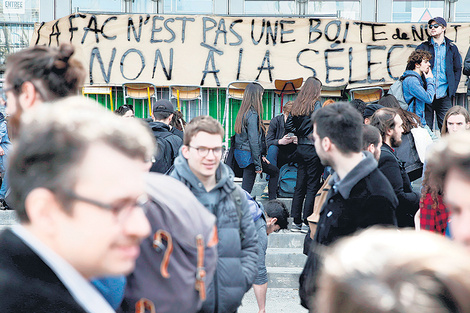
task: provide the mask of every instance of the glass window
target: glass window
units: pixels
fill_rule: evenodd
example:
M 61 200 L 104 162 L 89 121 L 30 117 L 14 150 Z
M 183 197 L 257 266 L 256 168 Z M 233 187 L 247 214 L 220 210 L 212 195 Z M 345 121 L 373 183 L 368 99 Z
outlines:
M 0 1 L 0 21 L 13 22 L 39 22 L 39 8 L 40 0 L 24 0 L 24 14 L 16 13 L 8 13 L 8 10 L 3 7 L 4 1 Z
M 460 0 L 456 2 L 455 1 L 454 20 L 456 22 L 470 22 L 470 0 Z
M 332 14 L 341 18 L 360 20 L 361 18 L 361 12 L 360 1 L 355 1 L 351 0 L 347 1 L 316 1 L 310 0 L 308 3 L 308 14 L 323 15 L 330 15 Z
M 158 3 L 157 1 L 147 0 L 136 0 L 132 1 L 132 13 L 148 13 L 152 14 L 159 13 L 158 8 Z
M 163 7 L 164 13 L 177 13 L 198 14 L 213 14 L 213 0 L 164 0 L 164 4 Z
M 84 12 L 120 12 L 124 11 L 123 8 L 123 1 L 119 0 L 108 0 L 104 1 L 86 0 L 71 0 L 71 8 L 72 12 L 79 12 L 77 11 Z
M 429 1 L 415 1 L 393 0 L 392 18 L 392 22 L 425 22 L 434 16 L 444 16 L 444 0 Z
M 266 1 L 258 0 L 260 1 L 245 0 L 245 14 L 270 15 L 292 15 L 296 14 L 295 6 L 295 1 L 284 0 L 278 1 Z

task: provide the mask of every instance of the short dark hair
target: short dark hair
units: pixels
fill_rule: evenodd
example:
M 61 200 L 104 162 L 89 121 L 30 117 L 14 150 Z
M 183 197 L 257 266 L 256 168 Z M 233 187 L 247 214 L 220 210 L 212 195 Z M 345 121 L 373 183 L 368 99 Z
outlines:
M 398 114 L 397 109 L 389 108 L 383 108 L 378 110 L 373 114 L 371 118 L 370 125 L 375 127 L 379 130 L 381 137 L 382 135 L 382 140 L 384 140 L 387 131 L 394 128 L 395 126 L 395 118 L 397 114 Z
M 352 107 L 348 102 L 338 102 L 320 109 L 312 114 L 312 121 L 315 126 L 316 124 L 316 132 L 321 139 L 328 137 L 342 153 L 359 152 L 362 150 L 362 135 L 363 130 L 362 126 L 363 122 L 362 117 L 357 110 Z
M 133 106 L 125 104 L 123 105 L 122 105 L 117 109 L 113 112 L 116 114 L 120 116 L 124 116 L 128 111 L 132 111 L 133 113 Z
M 268 216 L 272 218 L 276 218 L 277 220 L 275 224 L 279 225 L 280 229 L 287 229 L 288 223 L 289 212 L 288 211 L 285 204 L 279 200 L 269 200 L 264 206 L 265 211 L 267 215 Z
M 431 60 L 432 56 L 429 52 L 422 50 L 414 50 L 410 55 L 407 62 L 406 70 L 414 70 L 416 66 L 416 64 L 419 64 L 424 60 L 422 59 Z
M 193 118 L 187 126 L 184 133 L 183 145 L 189 146 L 190 143 L 193 136 L 197 135 L 197 133 L 201 132 L 206 132 L 210 134 L 216 134 L 220 135 L 223 139 L 224 134 L 224 130 L 221 124 L 215 119 L 209 116 L 198 116 Z
M 382 140 L 381 141 L 381 136 L 379 131 L 376 127 L 369 125 L 363 125 L 363 150 L 367 150 L 368 146 L 372 144 L 377 147 L 378 145 Z
M 154 117 L 156 121 L 160 121 L 165 120 L 173 113 L 167 112 L 158 111 L 154 111 L 153 114 Z
M 36 46 L 25 49 L 11 55 L 7 59 L 7 72 L 6 81 L 11 85 L 12 91 L 17 97 L 21 92 L 21 86 L 27 81 L 31 82 L 35 87 L 42 101 L 50 101 L 69 96 L 78 94 L 80 88 L 83 84 L 85 77 L 85 70 L 81 62 L 71 56 L 74 54 L 74 48 L 71 44 L 65 43 L 58 48 L 42 46 Z
M 364 114 L 364 112 L 367 105 L 363 100 L 359 99 L 354 99 L 349 102 L 351 106 L 353 106 L 361 115 L 362 117 Z
M 88 148 L 95 143 L 102 143 L 114 148 L 132 159 L 150 160 L 155 148 L 154 138 L 149 129 L 136 119 L 125 121 L 120 117 L 107 110 L 94 101 L 78 96 L 64 99 L 48 105 L 37 106 L 25 113 L 23 121 L 26 131 L 20 133 L 10 158 L 9 171 L 9 179 L 11 190 L 9 199 L 21 222 L 25 223 L 29 222 L 25 207 L 25 200 L 32 190 L 39 188 L 45 188 L 54 193 L 66 212 L 71 212 L 64 189 L 73 189 L 78 178 L 78 167 Z

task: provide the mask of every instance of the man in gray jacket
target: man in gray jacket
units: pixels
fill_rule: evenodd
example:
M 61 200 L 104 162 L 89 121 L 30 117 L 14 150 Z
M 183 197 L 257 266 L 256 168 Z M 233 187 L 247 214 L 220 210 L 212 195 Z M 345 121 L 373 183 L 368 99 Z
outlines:
M 184 142 L 179 155 L 175 161 L 175 166 L 171 176 L 183 182 L 194 194 L 199 201 L 212 213 L 216 216 L 219 241 L 218 248 L 218 261 L 216 271 L 212 283 L 208 286 L 207 297 L 200 312 L 216 313 L 221 312 L 227 313 L 236 312 L 244 295 L 250 288 L 257 274 L 258 249 L 257 244 L 258 239 L 246 198 L 242 190 L 233 181 L 233 172 L 224 164 L 220 162 L 223 150 L 222 141 L 224 134 L 222 125 L 210 116 L 200 116 L 195 118 L 187 125 L 184 135 Z

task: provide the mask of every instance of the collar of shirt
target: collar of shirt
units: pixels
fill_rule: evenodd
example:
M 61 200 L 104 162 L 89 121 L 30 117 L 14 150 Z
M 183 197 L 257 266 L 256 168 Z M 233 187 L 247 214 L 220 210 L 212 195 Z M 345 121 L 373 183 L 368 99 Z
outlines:
M 109 304 L 99 292 L 93 287 L 91 283 L 84 278 L 81 274 L 60 256 L 42 242 L 21 225 L 14 225 L 11 230 L 30 248 L 46 263 L 62 282 L 76 301 L 88 312 L 93 313 L 111 313 L 115 312 Z

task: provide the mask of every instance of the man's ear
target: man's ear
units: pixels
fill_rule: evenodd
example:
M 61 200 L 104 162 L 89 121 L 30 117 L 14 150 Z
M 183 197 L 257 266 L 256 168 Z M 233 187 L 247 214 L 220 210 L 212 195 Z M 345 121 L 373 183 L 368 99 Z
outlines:
M 274 217 L 275 218 L 271 218 L 270 225 L 273 225 L 273 227 L 276 223 L 278 219 Z
M 369 144 L 368 148 L 367 146 L 367 151 L 371 152 L 373 155 L 374 153 L 376 149 L 376 148 L 374 144 Z
M 31 191 L 28 195 L 25 200 L 25 207 L 26 213 L 29 219 L 31 226 L 36 229 L 40 229 L 42 232 L 47 233 L 53 232 L 57 221 L 57 216 L 56 214 L 57 210 L 64 210 L 59 204 L 54 194 L 50 190 L 43 188 L 36 188 Z
M 394 130 L 390 128 L 386 130 L 386 136 L 390 136 L 388 137 L 392 136 Z
M 321 144 L 323 148 L 324 151 L 330 151 L 331 149 L 332 144 L 331 140 L 327 137 L 323 137 L 325 138 L 321 139 Z
M 189 159 L 189 146 L 185 145 L 183 145 L 182 148 L 182 153 L 184 158 Z
M 31 82 L 27 81 L 22 84 L 21 89 L 21 93 L 19 97 L 19 104 L 23 109 L 25 111 L 32 107 L 37 101 L 41 101 L 44 100 L 40 98 L 39 94 L 36 90 L 35 86 L 31 83 Z

